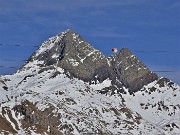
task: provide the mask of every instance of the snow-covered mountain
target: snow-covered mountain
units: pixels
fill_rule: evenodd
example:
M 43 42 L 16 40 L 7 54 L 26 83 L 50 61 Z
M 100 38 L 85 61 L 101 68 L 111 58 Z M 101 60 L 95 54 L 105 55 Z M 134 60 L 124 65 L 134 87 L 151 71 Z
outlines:
M 107 58 L 98 50 L 93 47 L 78 34 L 71 30 L 67 30 L 49 39 L 43 43 L 37 51 L 33 53 L 29 59 L 15 74 L 2 76 L 0 78 L 0 134 L 38 134 L 59 135 L 63 134 L 67 135 L 74 134 L 76 135 L 81 134 L 113 134 L 140 134 L 144 135 L 167 134 L 180 134 L 180 87 L 166 78 L 159 77 L 148 69 L 149 68 L 125 47 L 118 53 Z

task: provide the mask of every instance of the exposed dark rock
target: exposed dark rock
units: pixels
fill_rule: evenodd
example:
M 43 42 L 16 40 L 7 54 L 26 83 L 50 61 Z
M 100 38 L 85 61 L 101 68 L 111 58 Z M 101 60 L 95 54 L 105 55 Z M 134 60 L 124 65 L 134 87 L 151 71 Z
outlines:
M 2 84 L 1 88 L 2 87 L 5 91 L 8 91 L 8 88 L 5 82 L 4 81 L 3 79 L 2 81 L 0 77 L 0 84 Z
M 8 87 L 7 86 L 3 86 L 3 89 L 7 91 L 8 89 Z
M 122 89 L 124 86 L 129 89 L 130 94 L 139 90 L 145 85 L 157 79 L 157 75 L 149 70 L 146 65 L 135 56 L 132 53 L 129 49 L 125 48 L 122 49 L 119 54 L 113 55 L 107 58 L 99 51 L 92 46 L 79 35 L 72 30 L 68 30 L 62 33 L 61 33 L 56 36 L 49 39 L 42 44 L 38 51 L 31 56 L 30 60 L 42 61 L 41 67 L 44 68 L 39 72 L 42 72 L 50 67 L 54 67 L 55 68 L 59 67 L 64 69 L 65 73 L 67 73 L 70 78 L 76 77 L 86 82 L 93 83 L 102 82 L 108 78 L 112 80 L 112 85 L 115 85 L 119 91 L 124 92 Z
M 136 56 L 132 54 L 129 49 L 125 48 L 123 48 L 120 52 L 120 53 L 114 56 L 112 56 L 109 58 L 111 62 L 112 66 L 114 70 L 114 72 L 119 80 L 122 82 L 125 87 L 129 88 L 129 92 L 132 93 L 137 91 L 141 89 L 144 85 L 148 84 L 153 81 L 157 79 L 158 77 L 155 73 L 151 72 L 143 62 L 139 60 Z
M 44 62 L 44 66 L 52 66 L 52 65 L 60 67 L 64 69 L 68 72 L 73 76 L 83 80 L 87 82 L 91 82 L 93 80 L 101 82 L 109 77 L 109 66 L 107 60 L 103 54 L 99 51 L 94 48 L 80 36 L 76 33 L 71 30 L 67 30 L 66 32 L 58 35 L 46 41 L 45 42 L 40 49 L 42 49 L 44 44 L 44 47 L 49 46 L 54 43 L 54 46 L 48 50 L 48 49 L 39 53 L 38 52 L 33 54 L 30 59 L 36 60 Z
M 159 87 L 164 87 L 166 85 L 164 84 L 170 81 L 170 80 L 166 78 L 160 78 L 157 83 L 158 85 L 159 83 Z
M 60 113 L 56 115 L 53 113 L 53 109 L 55 108 L 49 107 L 51 108 L 47 108 L 43 111 L 38 110 L 38 108 L 32 103 L 27 100 L 21 103 L 23 104 L 20 105 L 16 105 L 13 109 L 16 113 L 16 115 L 20 114 L 25 116 L 23 120 L 22 121 L 23 126 L 22 128 L 26 130 L 26 129 L 29 130 L 29 128 L 33 128 L 34 124 L 37 129 L 37 133 L 41 133 L 41 134 L 45 132 L 49 134 L 52 135 L 59 135 L 63 134 L 58 130 L 57 126 L 60 124 L 61 124 L 60 119 L 61 119 L 61 115 Z M 50 127 L 50 131 L 48 132 L 47 132 L 48 126 Z

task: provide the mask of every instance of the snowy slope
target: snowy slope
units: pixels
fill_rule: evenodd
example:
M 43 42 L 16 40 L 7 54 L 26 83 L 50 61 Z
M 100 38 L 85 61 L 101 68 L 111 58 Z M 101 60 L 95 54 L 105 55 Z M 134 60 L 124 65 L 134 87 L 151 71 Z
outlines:
M 111 86 L 111 82 L 108 78 L 105 82 L 95 85 L 91 85 L 75 78 L 69 79 L 65 73 L 64 75 L 64 70 L 60 68 L 37 73 L 41 70 L 36 67 L 36 71 L 32 75 L 32 72 L 26 72 L 22 71 L 10 76 L 4 76 L 4 79 L 12 81 L 5 82 L 9 87 L 11 95 L 13 96 L 10 101 L 2 105 L 2 107 L 8 107 L 12 114 L 16 112 L 10 110 L 15 106 L 14 101 L 18 105 L 27 100 L 31 102 L 41 111 L 43 111 L 47 108 L 54 107 L 52 112 L 56 114 L 61 114 L 60 124 L 56 126 L 60 128 L 63 133 L 67 134 L 72 133 L 77 134 L 89 132 L 92 133 L 103 133 L 118 134 L 125 133 L 140 134 L 138 133 L 147 134 L 171 134 L 180 133 L 179 127 L 180 105 L 179 107 L 180 93 L 180 88 L 176 85 L 161 87 L 160 88 L 156 81 L 146 86 L 142 90 L 137 92 L 133 95 L 127 94 L 109 96 L 100 94 L 95 90 L 102 88 Z M 14 114 L 15 119 L 20 123 L 19 118 L 24 117 L 20 112 L 16 118 Z M 35 131 L 36 127 L 30 127 L 31 131 Z M 43 132 L 49 134 L 48 129 Z M 157 88 L 154 92 L 152 88 Z M 28 71 L 32 71 L 31 67 Z M 58 75 L 54 76 L 58 71 Z M 64 128 L 67 126 L 68 124 L 68 128 Z M 70 129 L 73 128 L 70 133 Z
M 0 77 L 0 103 L 3 102 L 9 101 L 8 100 L 8 96 L 9 94 L 7 85 L 4 83 L 4 82 Z
M 118 80 L 118 76 L 114 78 L 108 74 L 106 76 L 105 72 L 109 72 L 106 67 L 106 63 L 110 67 L 112 66 L 104 56 L 98 51 L 92 47 L 73 32 L 70 32 L 71 35 L 66 36 L 67 32 L 66 31 L 44 42 L 40 48 L 33 54 L 27 63 L 13 75 L 2 76 L 0 80 L 0 121 L 4 124 L 0 124 L 0 134 L 38 134 L 59 135 L 63 134 L 67 135 L 72 134 L 78 135 L 87 133 L 92 134 L 144 134 L 148 135 L 163 134 L 180 134 L 180 87 L 169 80 L 165 78 L 159 78 L 152 82 L 144 86 L 136 92 L 130 94 L 128 89 L 124 86 L 122 81 Z M 77 45 L 84 44 L 88 49 L 83 50 L 81 45 L 79 49 L 78 58 L 73 56 L 68 47 L 72 44 Z M 90 71 L 82 72 L 84 74 L 79 77 L 74 75 L 71 69 L 76 67 L 77 68 L 76 72 L 85 68 L 89 64 Z M 84 80 L 84 76 L 89 76 L 93 80 L 87 81 Z M 99 67 L 90 66 L 95 61 Z M 66 50 L 61 50 L 60 48 L 65 44 Z M 126 59 L 124 56 L 125 64 L 129 64 Z M 126 65 L 120 65 L 125 69 L 126 69 Z M 88 64 L 90 57 L 92 60 Z M 139 66 L 136 65 L 138 71 Z M 105 76 L 100 76 L 105 74 Z
M 162 131 L 166 134 L 179 134 L 180 132 L 179 128 L 180 126 L 180 87 L 175 84 L 170 83 L 172 82 L 165 83 L 165 87 L 161 87 L 158 83 L 158 81 L 160 81 L 164 78 L 159 78 L 159 80 L 153 82 L 146 86 L 140 91 L 137 92 L 133 95 L 127 95 L 123 96 L 126 106 L 128 106 L 131 110 L 136 112 L 140 114 L 143 118 L 144 119 L 151 123 L 158 129 Z

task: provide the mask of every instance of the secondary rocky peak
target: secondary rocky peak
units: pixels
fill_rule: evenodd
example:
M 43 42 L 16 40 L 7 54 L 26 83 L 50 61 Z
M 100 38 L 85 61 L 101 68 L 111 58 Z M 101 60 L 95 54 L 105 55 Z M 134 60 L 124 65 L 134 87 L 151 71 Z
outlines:
M 158 77 L 155 73 L 151 72 L 144 63 L 135 56 L 130 50 L 126 48 L 122 48 L 122 49 L 119 54 L 118 54 L 115 56 L 113 56 L 113 59 L 116 59 L 111 62 L 111 63 L 114 68 L 115 73 L 118 78 L 123 84 L 124 85 L 128 88 L 130 92 L 135 92 L 140 89 L 145 85 L 157 79 Z

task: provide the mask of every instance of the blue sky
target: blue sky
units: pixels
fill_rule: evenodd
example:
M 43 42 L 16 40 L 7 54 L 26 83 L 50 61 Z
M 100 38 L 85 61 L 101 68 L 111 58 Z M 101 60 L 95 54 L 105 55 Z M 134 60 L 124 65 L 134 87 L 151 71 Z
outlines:
M 165 71 L 174 71 L 172 72 L 158 72 L 159 75 L 167 77 L 180 84 L 180 0 L 33 0 L 29 1 L 25 0 L 0 0 L 0 66 L 5 66 L 0 68 L 0 74 L 8 74 L 12 73 L 23 64 L 23 60 L 26 60 L 37 48 L 32 46 L 38 46 L 46 39 L 70 28 L 77 32 L 96 48 L 103 52 L 107 56 L 111 54 L 111 48 L 116 47 L 120 50 L 123 47 L 127 47 L 147 65 L 151 70 L 156 71 L 162 70 Z M 13 46 L 15 45 L 22 45 L 20 46 Z

